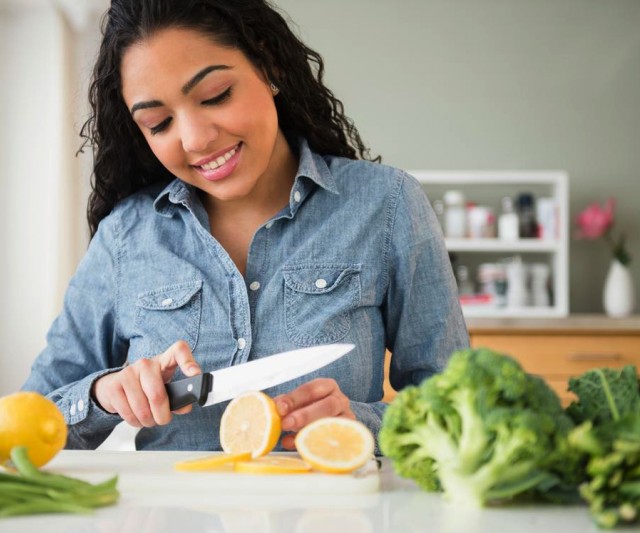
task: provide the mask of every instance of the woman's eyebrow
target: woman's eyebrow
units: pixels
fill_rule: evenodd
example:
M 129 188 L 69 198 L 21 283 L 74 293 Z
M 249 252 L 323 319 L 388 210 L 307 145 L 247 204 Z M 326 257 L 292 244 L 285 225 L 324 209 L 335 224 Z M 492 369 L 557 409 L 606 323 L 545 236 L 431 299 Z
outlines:
M 227 65 L 210 65 L 203 68 L 196 74 L 182 87 L 181 92 L 185 95 L 189 93 L 199 82 L 211 72 L 219 70 L 227 70 L 233 68 Z M 133 105 L 130 111 L 132 115 L 138 110 L 163 106 L 162 102 L 158 100 L 147 101 L 139 102 Z
M 201 70 L 194 76 L 183 86 L 181 90 L 184 95 L 188 94 L 200 81 L 212 71 L 221 70 L 227 70 L 232 67 L 225 65 L 211 65 L 206 67 Z

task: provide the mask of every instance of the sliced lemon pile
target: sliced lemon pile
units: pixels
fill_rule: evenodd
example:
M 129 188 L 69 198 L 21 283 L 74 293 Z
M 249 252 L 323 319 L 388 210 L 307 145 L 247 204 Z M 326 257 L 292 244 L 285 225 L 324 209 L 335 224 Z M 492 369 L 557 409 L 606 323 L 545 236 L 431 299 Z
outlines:
M 289 474 L 306 473 L 311 471 L 311 465 L 301 459 L 293 457 L 281 457 L 276 455 L 260 457 L 250 461 L 241 461 L 235 463 L 234 470 L 238 472 L 256 474 Z
M 373 436 L 365 425 L 355 420 L 333 417 L 322 418 L 306 426 L 296 435 L 295 444 L 301 458 L 272 455 L 267 456 L 275 447 L 281 435 L 281 419 L 271 398 L 262 392 L 252 391 L 238 396 L 229 403 L 222 416 L 220 426 L 220 444 L 225 453 L 181 462 L 175 465 L 176 470 L 187 471 L 220 470 L 256 474 L 285 474 L 304 473 L 314 470 L 331 473 L 344 473 L 351 472 L 361 467 L 372 457 L 375 445 Z
M 243 452 L 245 453 L 227 454 L 222 454 L 209 456 L 202 458 L 182 461 L 175 464 L 174 468 L 179 471 L 199 471 L 222 470 L 233 470 L 235 463 L 239 461 L 246 461 L 251 460 L 252 457 L 251 452 Z
M 67 438 L 67 426 L 63 415 L 54 402 L 39 393 L 34 392 L 21 391 L 0 398 L 0 464 L 5 464 L 10 458 L 11 449 L 18 446 L 23 446 L 27 448 L 27 455 L 33 465 L 40 467 L 49 462 L 59 451 L 63 449 Z
M 281 419 L 276 409 L 274 401 L 268 396 L 261 392 L 253 391 L 239 395 L 228 404 L 222 416 L 220 426 L 220 441 L 222 449 L 227 453 L 239 453 L 250 452 L 253 459 L 267 454 L 276 446 L 281 434 Z
M 331 473 L 345 473 L 353 471 L 364 465 L 373 455 L 375 446 L 374 437 L 368 428 L 359 421 L 344 418 L 332 417 L 319 419 L 306 426 L 296 435 L 295 444 L 299 455 L 316 470 Z

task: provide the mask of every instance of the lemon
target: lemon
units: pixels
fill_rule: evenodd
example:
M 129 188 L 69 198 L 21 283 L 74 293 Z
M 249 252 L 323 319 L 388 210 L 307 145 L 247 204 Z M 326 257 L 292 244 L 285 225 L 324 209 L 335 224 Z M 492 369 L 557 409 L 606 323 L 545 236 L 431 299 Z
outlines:
M 222 454 L 209 456 L 202 458 L 182 461 L 175 464 L 174 468 L 179 471 L 201 471 L 233 469 L 234 462 L 251 460 L 251 452 L 243 452 L 245 453 L 229 454 Z
M 41 394 L 34 392 L 18 392 L 0 398 L 0 464 L 5 464 L 10 458 L 10 452 L 13 447 L 21 445 L 27 447 L 29 460 L 38 468 L 48 463 L 64 446 L 67 438 L 67 427 L 63 415 L 54 403 Z
M 292 474 L 305 473 L 311 471 L 311 466 L 306 462 L 299 458 L 293 457 L 283 457 L 271 455 L 257 458 L 252 461 L 240 461 L 235 463 L 234 468 L 236 472 L 255 474 Z
M 267 454 L 276 446 L 281 434 L 281 419 L 276 409 L 274 401 L 264 393 L 255 391 L 250 391 L 236 397 L 228 404 L 221 418 L 220 429 L 220 441 L 222 449 L 227 453 L 234 454 L 246 452 L 250 452 L 254 459 Z
M 295 445 L 300 456 L 316 470 L 332 473 L 344 473 L 353 471 L 362 466 L 372 457 L 375 446 L 374 437 L 368 428 L 360 422 L 355 420 L 336 417 L 325 417 L 317 420 L 309 424 L 299 431 L 295 439 Z

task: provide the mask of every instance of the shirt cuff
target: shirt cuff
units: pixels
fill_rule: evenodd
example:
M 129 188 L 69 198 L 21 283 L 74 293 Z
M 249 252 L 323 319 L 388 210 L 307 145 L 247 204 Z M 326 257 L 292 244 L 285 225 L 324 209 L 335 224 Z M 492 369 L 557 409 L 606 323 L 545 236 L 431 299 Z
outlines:
M 367 403 L 351 401 L 350 404 L 351 409 L 357 420 L 361 422 L 373 433 L 375 442 L 375 448 L 374 452 L 376 456 L 382 455 L 378 445 L 378 435 L 381 425 L 382 417 L 387 406 L 387 404 L 383 402 Z
M 91 398 L 91 389 L 95 381 L 101 377 L 107 374 L 119 371 L 122 368 L 112 368 L 94 373 L 75 383 L 64 392 L 58 391 L 59 397 L 56 403 L 63 414 L 67 425 L 72 426 L 84 422 L 89 416 L 91 420 L 91 426 L 96 430 L 109 428 L 123 420 L 118 414 L 109 413 L 103 409 Z

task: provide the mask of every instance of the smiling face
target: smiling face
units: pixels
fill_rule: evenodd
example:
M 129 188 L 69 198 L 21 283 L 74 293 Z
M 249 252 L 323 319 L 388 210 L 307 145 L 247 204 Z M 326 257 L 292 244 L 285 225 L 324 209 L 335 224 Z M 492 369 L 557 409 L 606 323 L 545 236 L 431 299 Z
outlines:
M 265 197 L 272 196 L 274 187 L 291 187 L 293 156 L 279 127 L 273 92 L 263 74 L 238 50 L 218 45 L 209 37 L 195 31 L 183 29 L 165 29 L 125 50 L 121 66 L 122 90 L 124 101 L 156 157 L 175 176 L 208 194 L 206 203 L 213 205 L 219 202 L 263 201 Z

